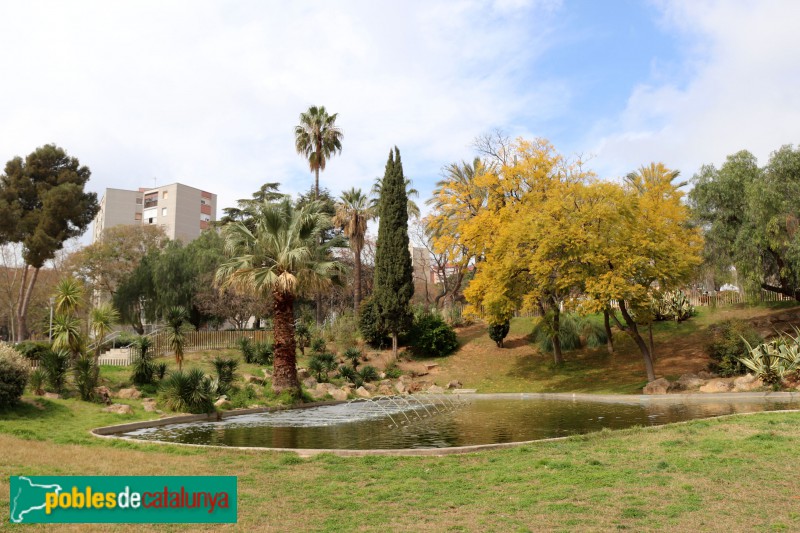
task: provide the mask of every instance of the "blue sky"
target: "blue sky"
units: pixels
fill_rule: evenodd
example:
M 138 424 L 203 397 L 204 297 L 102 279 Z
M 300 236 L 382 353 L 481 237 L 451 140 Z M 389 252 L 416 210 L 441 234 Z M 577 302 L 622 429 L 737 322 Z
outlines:
M 399 145 L 406 171 L 426 200 L 444 165 L 473 157 L 471 142 L 478 135 L 499 127 L 512 136 L 547 137 L 564 154 L 581 154 L 600 176 L 612 179 L 651 161 L 660 161 L 690 177 L 704 163 L 720 164 L 728 154 L 748 148 L 764 163 L 772 149 L 797 142 L 800 121 L 799 2 L 791 0 L 656 0 L 509 0 L 286 2 L 236 1 L 42 1 L 0 3 L 0 20 L 11 21 L 0 35 L 0 73 L 0 160 L 26 154 L 42 144 L 56 142 L 93 169 L 91 189 L 101 193 L 105 187 L 129 188 L 180 181 L 218 194 L 220 209 L 249 194 L 266 181 L 279 181 L 288 193 L 306 190 L 314 179 L 293 147 L 293 128 L 300 112 L 315 103 L 336 112 L 345 134 L 343 153 L 330 162 L 321 182 L 335 193 L 352 186 L 367 188 L 383 170 L 390 146 Z

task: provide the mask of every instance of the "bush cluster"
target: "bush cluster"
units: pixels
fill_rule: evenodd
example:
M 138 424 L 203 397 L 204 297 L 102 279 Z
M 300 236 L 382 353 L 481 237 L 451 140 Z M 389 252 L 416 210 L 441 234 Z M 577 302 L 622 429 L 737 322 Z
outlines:
M 0 408 L 4 408 L 11 405 L 15 404 L 23 394 L 28 380 L 29 368 L 27 364 L 22 358 L 20 354 L 8 345 L 2 344 L 0 347 Z
M 752 347 L 760 345 L 764 340 L 750 324 L 744 321 L 735 319 L 724 321 L 711 327 L 712 340 L 705 348 L 707 354 L 712 360 L 709 366 L 710 371 L 724 377 L 739 375 L 746 373 L 747 369 L 740 361 L 740 357 L 745 357 L 749 352 L 748 344 Z
M 439 357 L 448 355 L 458 348 L 458 343 L 455 331 L 437 312 L 423 312 L 415 316 L 411 329 L 407 337 L 409 340 L 412 351 L 415 355 L 425 357 Z
M 41 361 L 47 353 L 51 351 L 51 343 L 44 341 L 24 341 L 17 343 L 14 347 L 14 349 L 30 361 L 35 362 Z

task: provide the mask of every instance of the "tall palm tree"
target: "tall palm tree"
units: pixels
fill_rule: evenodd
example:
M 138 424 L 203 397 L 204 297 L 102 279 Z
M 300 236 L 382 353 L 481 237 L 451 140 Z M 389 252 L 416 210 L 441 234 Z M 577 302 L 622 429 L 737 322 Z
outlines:
M 420 207 L 410 198 L 419 196 L 419 191 L 413 187 L 413 183 L 411 179 L 405 177 L 406 196 L 407 194 L 408 202 L 407 208 L 409 218 L 419 218 L 421 214 Z M 379 209 L 378 206 L 381 198 L 382 184 L 383 177 L 376 177 L 376 178 L 371 191 L 372 196 L 371 205 L 374 212 L 377 213 Z
M 330 219 L 321 212 L 321 205 L 315 201 L 297 209 L 288 198 L 279 204 L 262 203 L 251 227 L 237 221 L 225 226 L 222 231 L 225 242 L 226 255 L 230 258 L 217 269 L 215 282 L 222 287 L 230 287 L 265 297 L 271 294 L 273 305 L 274 346 L 273 390 L 277 393 L 288 390 L 295 394 L 299 393 L 299 383 L 297 378 L 294 303 L 298 295 L 311 292 L 317 293 L 328 287 L 341 270 L 341 265 L 335 261 L 323 261 L 318 259 L 316 242 L 321 231 L 330 225 Z
M 358 314 L 361 298 L 361 256 L 368 222 L 373 216 L 373 210 L 368 197 L 359 189 L 354 188 L 343 192 L 336 206 L 336 213 L 333 220 L 334 225 L 342 228 L 345 235 L 349 240 L 350 247 L 353 251 L 355 264 L 354 273 L 354 313 Z
M 90 324 L 90 329 L 95 342 L 95 349 L 94 360 L 96 364 L 100 355 L 104 339 L 110 332 L 112 328 L 119 320 L 119 314 L 111 303 L 103 303 L 93 308 L 90 312 L 89 318 Z
M 55 299 L 55 315 L 52 322 L 53 349 L 58 351 L 63 350 L 69 351 L 73 359 L 76 359 L 83 350 L 84 344 L 84 339 L 81 329 L 81 323 L 75 314 L 84 306 L 84 289 L 82 284 L 74 278 L 70 277 L 59 281 L 54 295 Z
M 167 336 L 167 342 L 170 349 L 174 351 L 175 359 L 180 371 L 182 368 L 182 364 L 186 339 L 186 331 L 190 324 L 188 310 L 182 306 L 175 306 L 168 309 L 165 317 Z
M 297 153 L 302 155 L 308 159 L 310 170 L 315 173 L 315 199 L 319 197 L 319 174 L 321 170 L 325 170 L 327 160 L 337 153 L 341 153 L 342 148 L 341 143 L 343 132 L 335 123 L 339 113 L 329 115 L 324 106 L 311 106 L 307 111 L 300 114 L 300 123 L 295 128 L 295 141 Z

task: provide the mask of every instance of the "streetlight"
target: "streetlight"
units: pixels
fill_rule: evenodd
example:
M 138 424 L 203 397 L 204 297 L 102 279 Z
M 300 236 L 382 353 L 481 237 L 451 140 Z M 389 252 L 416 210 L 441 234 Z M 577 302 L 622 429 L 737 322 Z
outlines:
M 51 297 L 49 298 L 50 310 L 50 315 L 49 336 L 49 341 L 52 342 L 52 335 L 53 313 L 53 307 L 55 303 L 55 297 Z

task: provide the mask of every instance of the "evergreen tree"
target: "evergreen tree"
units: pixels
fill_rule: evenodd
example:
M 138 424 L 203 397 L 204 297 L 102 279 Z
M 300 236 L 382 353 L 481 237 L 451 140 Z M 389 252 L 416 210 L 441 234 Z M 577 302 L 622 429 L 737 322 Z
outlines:
M 409 302 L 413 294 L 413 271 L 409 248 L 407 198 L 403 171 L 399 150 L 395 146 L 394 151 L 390 151 L 382 184 L 381 197 L 379 203 L 379 226 L 375 266 L 373 298 L 382 324 L 392 337 L 393 357 L 397 357 L 397 340 L 399 333 L 406 329 L 410 323 L 411 316 Z

